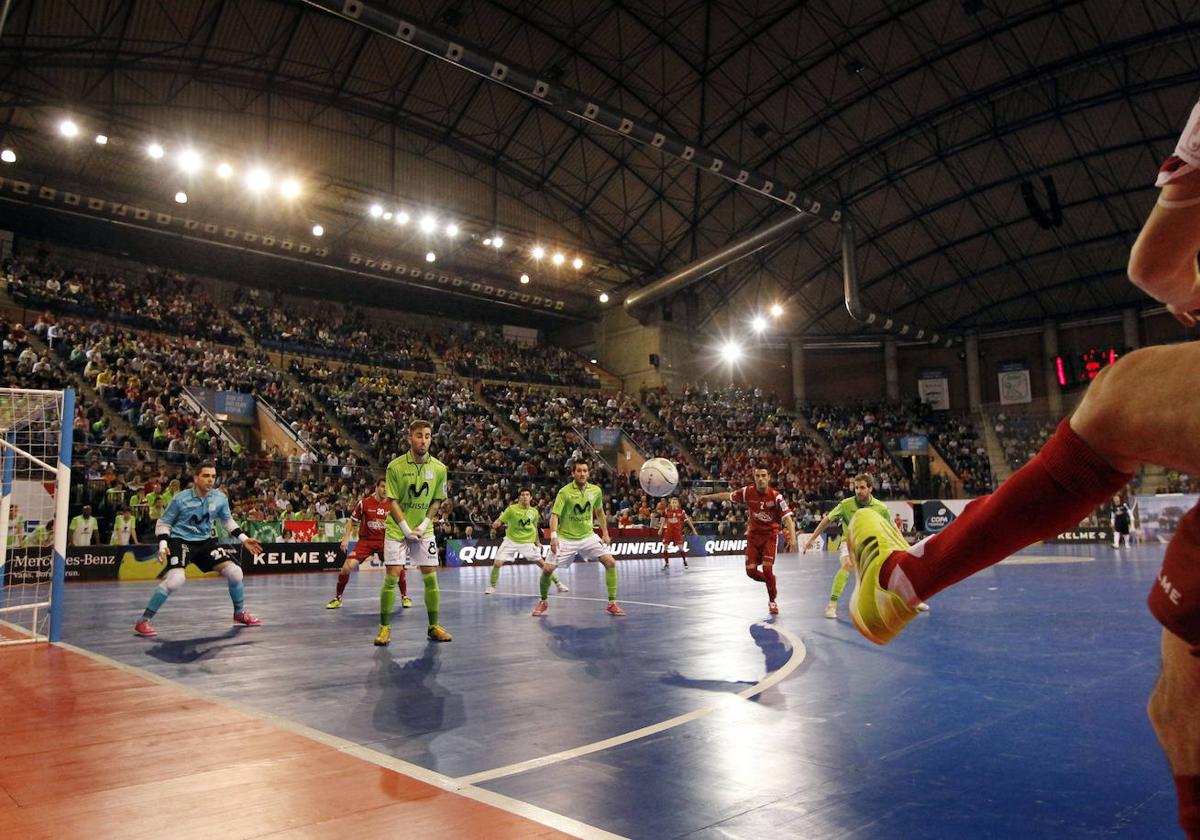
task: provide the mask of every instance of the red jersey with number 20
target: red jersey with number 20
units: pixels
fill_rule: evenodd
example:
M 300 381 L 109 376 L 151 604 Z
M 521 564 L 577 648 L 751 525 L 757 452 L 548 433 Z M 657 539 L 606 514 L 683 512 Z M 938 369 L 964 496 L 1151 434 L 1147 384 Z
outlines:
M 777 491 L 769 486 L 765 493 L 760 494 L 755 486 L 751 485 L 732 491 L 730 501 L 746 504 L 748 515 L 747 537 L 776 536 L 780 531 L 783 517 L 791 513 L 787 500 Z
M 380 503 L 372 494 L 360 500 L 355 507 L 351 517 L 353 521 L 359 524 L 359 541 L 366 544 L 383 546 L 385 536 L 386 521 L 390 511 L 390 503 L 387 499 Z
M 686 519 L 686 512 L 681 508 L 676 509 L 668 507 L 664 514 L 665 526 L 665 536 L 669 539 L 682 539 L 683 533 L 683 525 Z

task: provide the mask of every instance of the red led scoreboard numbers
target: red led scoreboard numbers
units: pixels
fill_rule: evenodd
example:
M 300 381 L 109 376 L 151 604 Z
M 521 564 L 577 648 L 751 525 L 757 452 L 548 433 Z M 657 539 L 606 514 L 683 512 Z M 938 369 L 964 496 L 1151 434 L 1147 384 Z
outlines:
M 1100 371 L 1113 364 L 1123 355 L 1125 351 L 1115 348 L 1090 348 L 1075 355 L 1054 357 L 1059 385 L 1065 388 L 1088 383 L 1099 375 Z

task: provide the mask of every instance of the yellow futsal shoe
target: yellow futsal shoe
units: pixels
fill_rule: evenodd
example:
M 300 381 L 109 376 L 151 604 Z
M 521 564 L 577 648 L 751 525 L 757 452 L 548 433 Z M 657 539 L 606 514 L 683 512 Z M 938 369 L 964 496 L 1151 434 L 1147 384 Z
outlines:
M 847 530 L 847 541 L 856 572 L 856 586 L 850 598 L 850 614 L 857 629 L 872 642 L 881 645 L 890 642 L 917 613 L 897 595 L 885 589 L 879 580 L 880 570 L 885 560 L 896 550 L 905 551 L 910 547 L 891 521 L 868 509 L 861 509 L 854 514 Z
M 342 605 L 342 601 L 340 597 L 335 597 L 325 605 L 326 610 L 339 609 Z
M 412 608 L 412 602 L 408 596 L 402 596 L 401 603 L 402 608 Z
M 445 629 L 438 625 L 430 626 L 427 634 L 429 641 L 442 642 L 448 642 L 452 641 L 452 636 Z
M 374 645 L 379 646 L 385 646 L 389 644 L 390 640 L 390 626 L 381 625 L 378 633 L 374 640 Z

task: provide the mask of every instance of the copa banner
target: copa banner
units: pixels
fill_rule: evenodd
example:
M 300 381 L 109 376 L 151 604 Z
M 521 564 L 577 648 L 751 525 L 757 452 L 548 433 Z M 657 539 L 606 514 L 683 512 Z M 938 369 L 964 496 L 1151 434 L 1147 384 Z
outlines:
M 159 562 L 157 544 L 146 545 L 69 547 L 66 562 L 66 581 L 156 580 L 166 568 Z M 345 559 L 338 543 L 264 543 L 264 553 L 255 559 L 242 547 L 229 546 L 229 552 L 240 551 L 239 563 L 247 574 L 269 574 L 300 571 L 320 571 L 340 568 Z M 5 581 L 29 583 L 50 579 L 50 558 L 46 554 L 24 557 L 15 552 L 9 558 L 5 568 Z M 204 573 L 192 563 L 185 568 L 187 578 L 217 577 L 216 572 Z
M 494 563 L 501 541 L 496 539 L 476 540 L 453 539 L 446 542 L 446 566 L 489 565 Z M 742 555 L 748 542 L 744 536 L 730 537 L 704 536 L 686 535 L 688 557 Z M 663 551 L 662 541 L 658 539 L 641 539 L 615 538 L 611 546 L 611 554 L 617 560 L 661 559 Z M 544 543 L 541 547 L 542 556 L 547 559 L 550 555 L 549 545 Z M 816 550 L 824 550 L 824 538 L 819 538 L 815 546 Z M 803 541 L 807 535 L 797 534 L 798 540 Z M 782 534 L 779 545 L 782 550 Z
M 919 503 L 923 525 L 918 525 L 919 529 L 929 533 L 935 533 L 942 530 L 957 517 L 971 500 L 927 500 Z

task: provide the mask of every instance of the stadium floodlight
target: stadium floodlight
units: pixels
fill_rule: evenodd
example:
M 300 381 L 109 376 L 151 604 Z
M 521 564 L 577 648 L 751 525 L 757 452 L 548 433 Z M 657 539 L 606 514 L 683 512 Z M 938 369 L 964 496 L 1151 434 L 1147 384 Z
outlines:
M 377 204 L 372 204 L 369 209 L 369 215 L 374 218 L 378 218 L 382 217 L 384 211 L 381 205 Z
M 728 363 L 736 363 L 742 356 L 743 351 L 740 345 L 732 339 L 725 342 L 721 348 L 721 355 Z
M 195 150 L 187 149 L 180 153 L 177 160 L 178 164 L 180 170 L 187 174 L 192 174 L 199 170 L 202 164 L 200 156 Z
M 383 216 L 382 214 L 382 219 L 386 221 L 391 221 L 393 217 L 393 213 L 390 211 L 384 211 Z
M 285 179 L 280 187 L 280 193 L 283 198 L 291 200 L 300 196 L 301 192 L 301 188 L 299 182 L 292 178 Z
M 770 312 L 771 316 L 776 317 L 781 317 L 783 313 L 783 308 L 781 304 L 775 302 L 770 308 Z
M 314 224 L 312 228 L 312 235 L 315 237 L 321 237 L 324 233 L 324 229 L 322 225 L 318 224 Z
M 482 244 L 485 246 L 489 246 L 493 243 L 490 237 L 482 239 Z
M 149 157 L 155 160 L 161 159 L 165 153 L 163 147 L 155 141 L 147 146 L 147 153 Z
M 521 274 L 519 279 L 521 284 L 527 284 L 530 282 L 530 278 L 528 274 Z
M 594 359 L 590 359 L 590 363 L 593 364 L 598 364 L 598 360 L 593 358 Z
M 557 252 L 553 255 L 552 260 L 553 264 L 557 266 L 561 266 L 565 261 L 565 257 L 561 252 Z
M 577 256 L 572 262 L 572 265 L 575 270 L 580 270 L 583 268 L 584 264 L 583 260 Z
M 421 218 L 419 225 L 419 229 L 424 233 L 431 233 L 437 228 L 437 218 L 428 214 Z
M 426 253 L 425 258 L 427 262 L 432 263 L 436 260 L 436 254 L 431 251 Z
M 65 119 L 59 123 L 59 131 L 61 135 L 67 138 L 73 138 L 77 136 L 79 132 L 78 125 L 70 119 Z
M 107 145 L 108 141 L 107 135 L 101 134 L 97 134 L 95 137 L 95 143 L 99 145 Z
M 245 184 L 248 189 L 255 193 L 261 193 L 269 187 L 271 179 L 270 175 L 265 169 L 259 168 L 254 168 L 247 173 Z
M 221 162 L 216 168 L 216 174 L 223 179 L 229 179 L 234 173 L 233 167 L 228 162 Z
M 532 257 L 536 260 L 541 260 L 545 256 L 545 252 L 543 248 L 539 245 L 540 246 L 534 246 L 531 252 Z
M 186 204 L 188 200 L 187 194 L 183 191 L 178 191 L 174 197 L 175 202 L 179 204 Z
M 504 238 L 498 235 L 493 237 L 491 243 L 494 248 L 499 249 L 504 245 Z
M 16 162 L 16 156 L 15 151 L 9 148 L 5 148 L 0 153 L 0 161 L 10 164 Z
M 408 213 L 401 210 L 402 211 L 397 211 L 394 218 L 397 225 L 402 226 L 406 225 L 410 221 L 410 217 Z
M 757 333 L 763 333 L 767 327 L 767 321 L 761 316 L 755 316 L 752 320 L 751 325 L 753 330 Z
M 455 238 L 460 233 L 459 228 L 457 224 L 451 222 L 446 226 L 445 231 L 446 235 L 451 238 Z
M 599 301 L 602 303 L 607 303 L 609 300 L 609 296 L 606 292 L 602 292 L 599 296 Z

